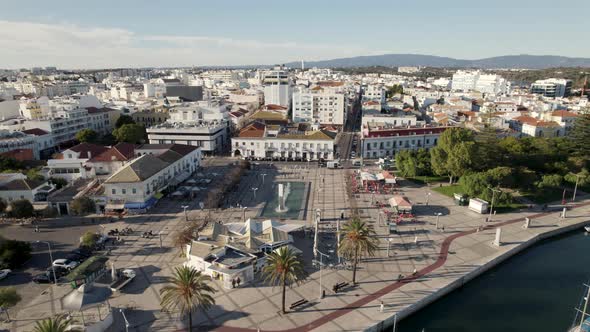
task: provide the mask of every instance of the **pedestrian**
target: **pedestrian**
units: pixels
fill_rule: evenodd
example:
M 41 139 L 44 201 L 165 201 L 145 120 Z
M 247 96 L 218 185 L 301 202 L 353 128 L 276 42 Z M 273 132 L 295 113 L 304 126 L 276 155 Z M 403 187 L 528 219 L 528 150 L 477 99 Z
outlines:
M 383 312 L 384 310 L 384 305 L 383 301 L 380 301 L 380 312 Z
M 235 288 L 236 286 L 236 280 L 234 279 L 232 279 L 231 283 L 232 281 L 232 288 Z
M 35 225 L 35 232 L 40 232 L 38 224 L 36 227 Z
M 238 288 L 240 286 L 241 280 L 239 276 L 236 281 L 237 281 Z

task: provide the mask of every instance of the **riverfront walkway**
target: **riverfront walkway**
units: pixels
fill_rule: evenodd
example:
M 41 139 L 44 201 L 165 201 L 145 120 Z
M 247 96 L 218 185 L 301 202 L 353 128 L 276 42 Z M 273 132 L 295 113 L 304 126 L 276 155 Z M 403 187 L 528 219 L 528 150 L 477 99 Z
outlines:
M 196 331 L 237 331 L 360 331 L 373 328 L 378 331 L 383 321 L 397 314 L 400 318 L 455 286 L 460 285 L 493 262 L 542 234 L 564 230 L 573 225 L 580 225 L 590 220 L 590 199 L 581 201 L 569 211 L 566 219 L 559 218 L 559 213 L 516 212 L 496 216 L 487 224 L 484 216 L 455 205 L 451 199 L 423 187 L 402 182 L 401 193 L 414 203 L 417 221 L 399 226 L 398 234 L 390 236 L 379 209 L 373 206 L 372 201 L 384 201 L 392 195 L 361 194 L 350 201 L 346 194 L 345 179 L 347 170 L 335 170 L 287 166 L 279 166 L 276 171 L 264 169 L 249 172 L 234 195 L 247 210 L 236 208 L 234 200 L 227 203 L 235 207 L 217 211 L 212 217 L 225 222 L 236 222 L 257 215 L 273 193 L 270 181 L 301 180 L 311 183 L 305 220 L 292 222 L 310 226 L 315 209 L 321 209 L 323 220 L 336 220 L 343 211 L 348 219 L 351 205 L 358 208 L 361 218 L 374 225 L 380 241 L 376 256 L 363 261 L 357 274 L 358 285 L 333 294 L 332 284 L 351 281 L 351 271 L 328 266 L 322 270 L 322 284 L 327 296 L 320 300 L 320 271 L 311 266 L 312 238 L 295 236 L 295 244 L 303 253 L 310 276 L 305 283 L 287 290 L 287 305 L 304 298 L 310 302 L 284 315 L 280 313 L 281 289 L 265 285 L 261 280 L 233 289 L 225 289 L 214 281 L 216 305 L 206 312 L 199 311 L 192 316 Z M 115 325 L 108 331 L 125 331 L 123 319 L 118 309 L 123 307 L 130 324 L 129 331 L 176 331 L 182 326 L 176 313 L 161 312 L 159 290 L 166 285 L 174 267 L 183 262 L 172 242 L 174 231 L 181 229 L 186 222 L 184 214 L 170 202 L 159 207 L 148 216 L 127 220 L 138 233 L 149 230 L 164 232 L 162 249 L 157 239 L 130 238 L 123 246 L 114 248 L 109 257 L 118 268 L 135 268 L 139 276 L 127 288 L 109 300 L 114 309 Z M 8 325 L 11 331 L 29 331 L 37 319 L 61 312 L 59 298 L 67 292 L 67 286 L 58 286 L 43 294 L 15 315 L 15 321 Z M 502 247 L 493 245 L 496 227 L 502 227 Z M 320 243 L 331 256 L 335 256 L 334 248 L 327 237 Z M 198 202 L 191 202 L 189 219 L 196 218 Z M 523 229 L 524 217 L 532 218 L 531 228 Z M 441 213 L 439 223 L 441 230 L 435 228 L 435 213 Z M 253 195 L 251 187 L 261 188 Z M 111 225 L 122 229 L 118 222 Z M 263 181 L 260 174 L 267 174 Z

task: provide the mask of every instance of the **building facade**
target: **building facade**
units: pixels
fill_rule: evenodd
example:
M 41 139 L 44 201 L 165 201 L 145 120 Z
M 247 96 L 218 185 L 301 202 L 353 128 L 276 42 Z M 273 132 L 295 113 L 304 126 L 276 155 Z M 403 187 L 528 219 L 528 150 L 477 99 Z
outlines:
M 371 127 L 363 129 L 362 140 L 362 151 L 361 153 L 364 158 L 374 158 L 393 157 L 398 152 L 404 150 L 416 150 L 421 148 L 428 149 L 434 147 L 437 143 L 440 136 L 446 129 L 451 128 L 446 126 L 430 127 L 423 126 L 410 128 L 405 128 L 387 126 L 385 127 Z

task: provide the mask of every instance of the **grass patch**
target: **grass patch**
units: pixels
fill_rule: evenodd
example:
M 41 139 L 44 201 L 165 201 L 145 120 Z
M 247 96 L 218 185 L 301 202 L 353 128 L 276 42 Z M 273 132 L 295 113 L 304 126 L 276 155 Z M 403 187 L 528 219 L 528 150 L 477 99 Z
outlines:
M 424 185 L 428 183 L 444 182 L 448 182 L 448 177 L 442 176 L 418 176 L 416 177 L 410 178 L 406 178 L 407 180 L 415 183 Z
M 437 192 L 448 197 L 453 198 L 455 193 L 464 193 L 465 191 L 461 185 L 457 184 L 452 184 L 454 185 L 438 187 L 433 187 L 432 190 Z M 494 209 L 498 213 L 505 213 L 510 212 L 524 208 L 528 205 L 516 202 L 512 203 L 498 204 L 494 204 Z
M 464 191 L 461 185 L 457 184 L 453 184 L 453 185 L 438 187 L 433 187 L 432 190 L 449 197 L 452 198 L 454 197 L 454 193 L 464 193 Z
M 525 191 L 521 192 L 522 196 L 523 197 L 532 201 L 537 204 L 543 204 L 557 201 L 561 201 L 563 197 L 563 189 L 559 188 L 547 188 L 545 189 L 541 189 L 534 191 Z M 568 194 L 571 199 L 571 194 L 566 193 L 566 199 L 568 199 Z

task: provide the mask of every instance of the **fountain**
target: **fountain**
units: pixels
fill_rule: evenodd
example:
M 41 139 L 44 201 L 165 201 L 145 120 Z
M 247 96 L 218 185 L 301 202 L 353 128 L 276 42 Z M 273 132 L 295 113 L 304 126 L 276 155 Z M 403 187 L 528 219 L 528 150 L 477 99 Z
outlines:
M 279 213 L 284 213 L 288 211 L 288 207 L 286 205 L 286 201 L 288 196 L 290 192 L 290 182 L 285 185 L 283 183 L 279 183 L 278 186 L 278 203 L 276 208 L 275 211 Z

